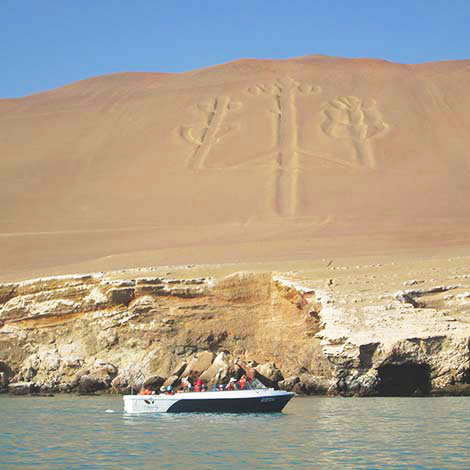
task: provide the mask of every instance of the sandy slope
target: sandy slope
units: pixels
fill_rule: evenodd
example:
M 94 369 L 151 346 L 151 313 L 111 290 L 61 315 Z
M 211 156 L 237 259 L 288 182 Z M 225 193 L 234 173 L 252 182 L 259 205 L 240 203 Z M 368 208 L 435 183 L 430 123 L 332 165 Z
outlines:
M 470 61 L 404 65 L 375 60 L 350 60 L 314 56 L 282 61 L 244 60 L 182 74 L 123 73 L 89 79 L 55 90 L 20 99 L 0 100 L 0 279 L 26 278 L 34 275 L 177 263 L 245 262 L 321 258 L 328 256 L 406 253 L 426 248 L 427 252 L 465 250 L 470 244 L 470 133 Z

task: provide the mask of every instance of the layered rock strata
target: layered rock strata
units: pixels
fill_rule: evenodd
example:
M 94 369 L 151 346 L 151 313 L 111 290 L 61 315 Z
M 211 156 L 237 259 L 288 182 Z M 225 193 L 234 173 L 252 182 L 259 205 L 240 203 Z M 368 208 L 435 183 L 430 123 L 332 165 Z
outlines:
M 429 282 L 417 287 L 418 281 L 407 281 L 401 290 L 391 292 L 383 288 L 363 292 L 360 297 L 352 297 L 350 290 L 337 288 L 336 281 L 314 280 L 295 273 L 282 274 L 241 272 L 220 278 L 205 277 L 187 279 L 158 276 L 151 270 L 139 270 L 140 277 L 125 272 L 53 277 L 0 285 L 0 391 L 20 394 L 34 392 L 82 392 L 110 391 L 125 393 L 143 386 L 156 389 L 164 385 L 177 386 L 184 376 L 199 377 L 211 387 L 248 372 L 267 385 L 307 394 L 322 393 L 346 395 L 418 395 L 438 391 L 445 392 L 470 381 L 469 347 L 470 329 L 466 314 L 470 312 L 470 276 L 463 275 L 452 285 L 433 285 Z

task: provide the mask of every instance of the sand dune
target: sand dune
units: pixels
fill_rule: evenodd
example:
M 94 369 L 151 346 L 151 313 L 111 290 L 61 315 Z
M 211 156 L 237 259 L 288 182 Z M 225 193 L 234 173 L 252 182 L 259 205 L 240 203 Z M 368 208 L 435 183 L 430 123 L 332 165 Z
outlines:
M 0 279 L 27 277 L 32 275 L 161 264 L 265 261 L 361 254 L 439 250 L 470 247 L 470 133 L 470 60 L 410 65 L 367 59 L 355 60 L 310 56 L 288 60 L 243 60 L 181 74 L 123 73 L 89 79 L 55 90 L 19 99 L 0 99 Z

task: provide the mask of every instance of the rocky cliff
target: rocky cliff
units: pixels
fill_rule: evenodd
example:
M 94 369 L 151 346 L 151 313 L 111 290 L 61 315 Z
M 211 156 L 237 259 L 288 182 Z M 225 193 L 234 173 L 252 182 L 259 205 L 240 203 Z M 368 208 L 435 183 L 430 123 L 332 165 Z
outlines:
M 248 370 L 266 384 L 305 393 L 322 393 L 352 395 L 408 395 L 450 390 L 470 381 L 469 348 L 470 326 L 466 317 L 470 312 L 470 280 L 465 261 L 459 264 L 448 259 L 445 269 L 436 274 L 434 267 L 425 266 L 412 274 L 422 274 L 422 278 L 406 279 L 406 273 L 392 265 L 343 266 L 331 267 L 322 275 L 305 272 L 238 272 L 230 275 L 205 277 L 166 276 L 154 269 L 149 269 L 45 278 L 0 285 L 0 389 L 18 393 L 34 391 L 89 392 L 104 390 L 123 392 L 146 385 L 155 388 L 164 384 L 177 385 L 182 376 L 202 377 L 208 384 L 221 383 Z

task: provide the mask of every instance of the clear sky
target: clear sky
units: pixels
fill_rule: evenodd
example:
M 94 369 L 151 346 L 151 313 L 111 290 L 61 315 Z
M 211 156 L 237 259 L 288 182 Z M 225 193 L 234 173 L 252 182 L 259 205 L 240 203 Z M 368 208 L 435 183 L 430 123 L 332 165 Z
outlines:
M 149 71 L 180 72 L 247 57 L 262 58 L 283 58 L 312 54 L 321 54 L 344 57 L 371 57 L 406 63 L 470 58 L 470 0 L 205 0 L 0 0 L 0 97 L 5 98 L 22 96 L 56 87 L 93 76 L 122 71 Z

